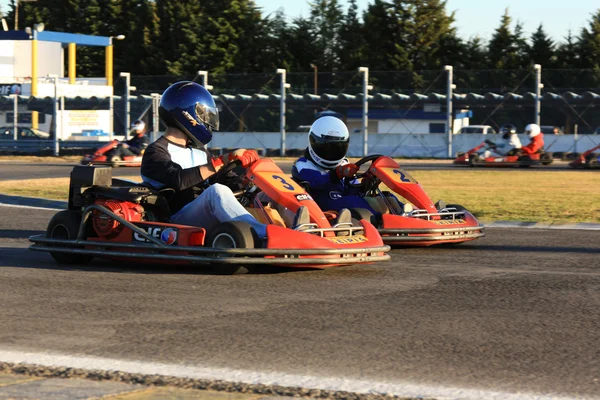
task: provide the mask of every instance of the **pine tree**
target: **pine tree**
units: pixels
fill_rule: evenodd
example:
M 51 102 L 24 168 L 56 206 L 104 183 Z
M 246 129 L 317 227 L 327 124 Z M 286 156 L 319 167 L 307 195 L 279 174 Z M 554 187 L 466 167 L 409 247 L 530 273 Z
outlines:
M 576 41 L 572 34 L 572 30 L 569 30 L 567 35 L 564 39 L 564 42 L 562 42 L 557 46 L 556 53 L 556 67 L 563 69 L 575 68 L 579 63 L 579 55 Z
M 310 12 L 312 24 L 311 32 L 315 41 L 317 54 L 314 55 L 315 61 L 323 71 L 332 71 L 339 64 L 338 52 L 340 41 L 339 35 L 343 19 L 343 11 L 337 0 L 315 0 L 315 2 L 310 4 L 311 8 Z
M 366 43 L 364 64 L 372 69 L 383 70 L 391 70 L 396 69 L 398 63 L 394 62 L 393 58 L 398 57 L 395 42 L 397 36 L 395 22 L 394 18 L 388 13 L 389 5 L 383 0 L 375 0 L 369 4 L 363 18 L 363 27 L 365 34 L 365 39 Z M 407 58 L 400 63 L 406 65 L 408 62 Z
M 508 13 L 508 9 L 506 9 L 504 14 L 502 17 L 500 26 L 496 30 L 489 43 L 488 49 L 489 65 L 491 69 L 512 69 L 517 67 L 516 62 L 518 56 L 517 53 L 517 45 L 515 41 L 515 36 L 510 26 L 511 22 L 511 18 Z
M 358 11 L 357 0 L 350 0 L 350 5 L 340 27 L 339 38 L 340 43 L 337 57 L 339 61 L 339 69 L 343 71 L 348 71 L 355 70 L 362 65 L 364 58 L 365 44 L 366 46 L 365 35 L 362 25 L 358 17 Z
M 208 59 L 206 52 L 207 43 L 204 39 L 202 30 L 203 24 L 206 20 L 199 2 L 191 0 L 172 1 L 168 0 L 156 0 L 156 12 L 159 22 L 159 33 L 157 45 L 160 52 L 164 57 L 167 74 L 183 77 L 193 75 L 197 70 L 207 69 Z
M 545 68 L 553 68 L 556 63 L 555 47 L 554 41 L 550 38 L 548 36 L 544 30 L 542 24 L 540 24 L 537 30 L 531 35 L 531 45 L 528 56 L 531 64 L 541 64 Z
M 579 36 L 578 45 L 580 57 L 580 67 L 585 68 L 597 69 L 600 70 L 600 9 L 599 9 L 589 22 L 589 28 L 583 27 Z

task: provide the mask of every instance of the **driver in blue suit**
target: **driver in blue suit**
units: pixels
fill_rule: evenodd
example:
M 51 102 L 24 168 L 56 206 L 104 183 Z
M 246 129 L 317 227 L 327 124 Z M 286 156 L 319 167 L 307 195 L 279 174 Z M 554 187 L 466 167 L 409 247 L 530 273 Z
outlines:
M 344 209 L 363 208 L 375 213 L 364 198 L 359 195 L 360 190 L 347 185 L 344 178 L 353 178 L 358 171 L 359 167 L 350 162 L 346 157 L 349 145 L 349 133 L 348 129 L 343 121 L 333 116 L 323 116 L 315 121 L 312 125 L 309 132 L 309 143 L 304 155 L 295 162 L 292 168 L 292 175 L 297 182 L 307 182 L 309 187 L 307 190 L 323 210 L 340 211 Z

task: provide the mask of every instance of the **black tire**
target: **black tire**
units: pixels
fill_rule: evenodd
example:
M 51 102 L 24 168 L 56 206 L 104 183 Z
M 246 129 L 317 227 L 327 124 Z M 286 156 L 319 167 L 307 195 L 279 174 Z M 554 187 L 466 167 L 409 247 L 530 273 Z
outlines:
M 597 168 L 599 167 L 599 163 L 598 159 L 599 155 L 595 153 L 590 156 L 586 158 L 585 165 L 588 168 Z
M 116 168 L 120 166 L 120 164 L 122 161 L 121 157 L 117 156 L 111 156 L 109 162 L 110 160 L 110 165 L 114 168 Z
M 363 219 L 369 222 L 375 226 L 376 228 L 378 225 L 378 221 L 377 221 L 375 216 L 372 212 L 367 209 L 363 208 L 352 208 L 348 209 L 350 210 L 352 218 L 354 218 L 359 221 Z
M 550 165 L 553 161 L 553 154 L 551 153 L 545 152 L 547 153 L 542 153 L 540 156 L 540 161 L 542 165 Z
M 223 222 L 212 232 L 208 235 L 205 244 L 207 247 L 218 248 L 254 248 L 256 233 L 248 223 L 236 221 Z M 237 264 L 233 265 L 227 264 L 218 264 L 212 266 L 213 271 L 219 275 L 245 274 L 249 272 L 251 267 Z
M 521 168 L 529 168 L 531 165 L 531 161 L 530 157 L 523 155 L 521 156 L 519 156 L 517 160 L 518 166 Z
M 480 161 L 480 157 L 478 154 L 474 153 L 473 153 L 469 155 L 469 161 L 468 161 L 470 166 L 475 166 L 478 161 Z
M 54 215 L 47 228 L 46 235 L 48 238 L 59 239 L 76 240 L 78 233 L 81 219 L 80 215 L 68 210 L 63 210 Z M 87 255 L 56 252 L 50 252 L 51 256 L 59 263 L 64 264 L 85 264 L 92 260 L 95 256 Z

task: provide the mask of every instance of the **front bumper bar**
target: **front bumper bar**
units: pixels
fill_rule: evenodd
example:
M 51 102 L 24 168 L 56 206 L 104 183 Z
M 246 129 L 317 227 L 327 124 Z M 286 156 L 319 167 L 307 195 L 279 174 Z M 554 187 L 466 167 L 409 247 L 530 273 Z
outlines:
M 449 228 L 405 228 L 377 229 L 385 243 L 396 244 L 402 243 L 421 242 L 456 242 L 477 239 L 485 236 L 483 224 L 478 226 L 453 227 Z
M 390 246 L 386 245 L 374 247 L 334 249 L 330 248 L 306 249 L 232 249 L 210 248 L 195 246 L 158 246 L 150 243 L 146 244 L 113 243 L 82 240 L 49 239 L 43 235 L 36 235 L 29 238 L 33 244 L 28 249 L 35 251 L 90 255 L 106 258 L 118 258 L 147 259 L 165 261 L 182 261 L 194 264 L 225 264 L 280 265 L 335 265 L 386 261 L 390 259 L 390 255 L 386 253 L 390 250 Z M 128 251 L 134 249 L 138 251 Z

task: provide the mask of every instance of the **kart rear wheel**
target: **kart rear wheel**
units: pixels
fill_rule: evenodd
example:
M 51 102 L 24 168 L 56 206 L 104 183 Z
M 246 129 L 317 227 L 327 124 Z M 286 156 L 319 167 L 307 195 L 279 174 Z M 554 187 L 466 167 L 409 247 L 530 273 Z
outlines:
M 225 248 L 229 249 L 236 248 L 255 248 L 255 232 L 248 223 L 237 221 L 229 221 L 221 224 L 207 237 L 206 246 L 214 248 Z M 250 267 L 238 264 L 234 265 L 226 264 L 216 264 L 211 267 L 216 274 L 221 275 L 245 274 L 250 272 Z
M 53 239 L 76 240 L 78 233 L 81 219 L 79 214 L 73 212 L 68 210 L 63 210 L 54 215 L 54 216 L 50 221 L 46 232 L 46 236 Z M 85 264 L 92 260 L 94 256 L 88 255 L 57 252 L 50 252 L 51 256 L 59 263 L 64 264 Z

